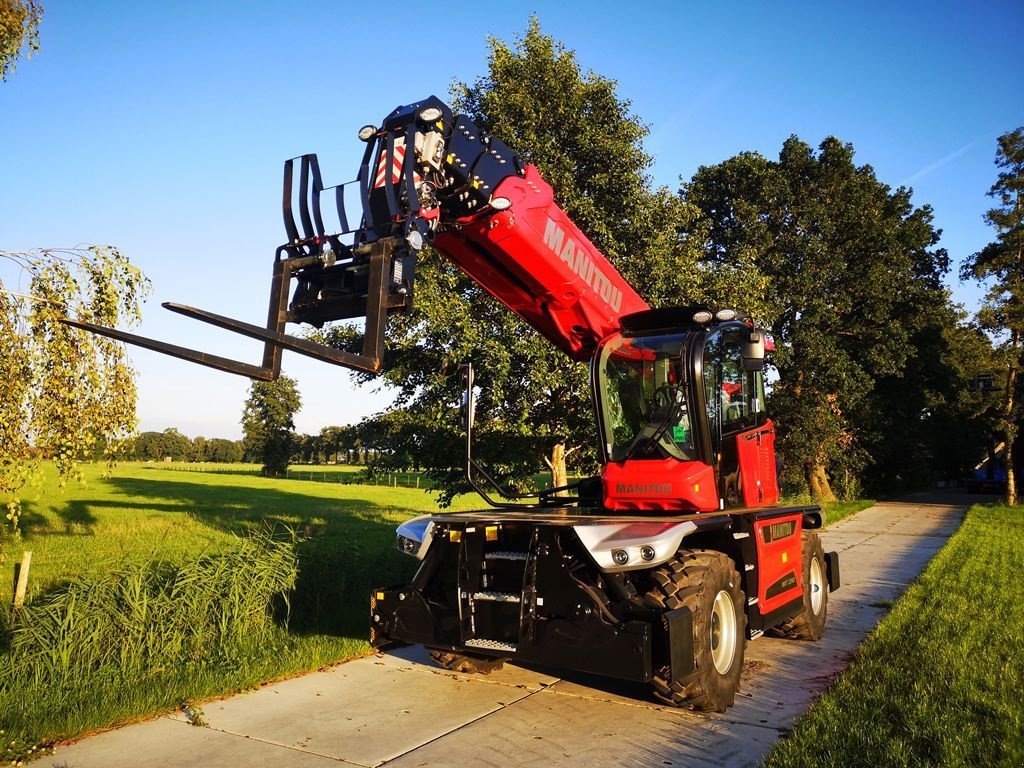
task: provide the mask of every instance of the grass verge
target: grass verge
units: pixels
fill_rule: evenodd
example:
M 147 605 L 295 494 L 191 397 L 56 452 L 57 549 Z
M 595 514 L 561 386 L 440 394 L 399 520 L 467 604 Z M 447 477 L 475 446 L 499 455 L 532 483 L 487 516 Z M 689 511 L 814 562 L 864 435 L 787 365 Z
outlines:
M 798 721 L 791 735 L 779 743 L 766 760 L 767 766 L 1024 766 L 1024 601 L 1020 600 L 1019 574 L 1024 572 L 1024 510 L 981 505 L 971 507 L 962 526 L 858 650 L 854 659 L 825 696 Z

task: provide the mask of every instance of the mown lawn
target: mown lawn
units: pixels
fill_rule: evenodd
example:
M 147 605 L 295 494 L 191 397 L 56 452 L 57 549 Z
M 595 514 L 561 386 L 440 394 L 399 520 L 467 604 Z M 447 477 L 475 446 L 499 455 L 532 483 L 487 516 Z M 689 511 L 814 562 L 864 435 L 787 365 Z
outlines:
M 51 672 L 49 662 L 28 668 L 0 638 L 0 763 L 27 756 L 41 745 L 173 708 L 182 703 L 249 688 L 265 681 L 332 664 L 367 652 L 367 600 L 370 587 L 403 581 L 411 575 L 412 561 L 394 551 L 394 527 L 412 515 L 436 510 L 432 495 L 413 489 L 269 479 L 254 476 L 173 471 L 126 464 L 104 479 L 99 467 L 86 467 L 86 484 L 59 489 L 52 475 L 24 501 L 22 548 L 33 551 L 28 609 L 43 605 L 68 587 L 107 573 L 143 568 L 160 571 L 223 556 L 236 550 L 245 532 L 270 530 L 287 539 L 286 529 L 297 532 L 298 581 L 290 599 L 288 624 L 277 622 L 259 644 L 240 642 L 146 672 L 145 679 L 128 679 L 115 664 L 90 677 Z M 8 545 L 0 581 L 0 618 L 7 620 L 12 589 L 11 568 L 21 557 L 21 547 Z M 455 500 L 454 509 L 468 509 L 480 504 L 473 496 Z
M 964 523 L 859 649 L 854 659 L 827 694 L 798 721 L 791 735 L 778 744 L 765 763 L 770 766 L 1024 766 L 1024 590 L 1020 584 L 1024 566 L 1024 509 L 981 505 L 970 508 Z

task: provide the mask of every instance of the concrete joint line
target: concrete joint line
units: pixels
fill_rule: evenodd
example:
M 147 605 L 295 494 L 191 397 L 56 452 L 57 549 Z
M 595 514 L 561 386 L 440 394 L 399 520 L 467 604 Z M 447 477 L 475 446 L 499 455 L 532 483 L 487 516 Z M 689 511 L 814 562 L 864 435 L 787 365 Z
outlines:
M 378 768 L 415 752 L 439 740 L 458 732 L 467 727 L 519 703 L 524 701 L 541 692 L 546 689 L 538 691 L 529 692 L 524 696 L 508 703 L 501 703 L 501 706 L 472 719 L 452 729 L 399 754 L 379 763 L 366 767 L 369 768 Z M 509 687 L 519 687 L 517 686 L 506 686 Z
M 340 759 L 337 756 L 320 752 L 310 749 L 282 743 L 272 740 L 219 728 L 207 724 L 198 727 L 221 733 L 226 735 L 296 752 L 318 756 L 335 761 L 342 765 L 358 766 L 362 768 L 375 768 L 375 767 L 350 760 Z M 171 718 L 174 722 L 180 723 L 191 728 L 197 727 L 191 723 Z

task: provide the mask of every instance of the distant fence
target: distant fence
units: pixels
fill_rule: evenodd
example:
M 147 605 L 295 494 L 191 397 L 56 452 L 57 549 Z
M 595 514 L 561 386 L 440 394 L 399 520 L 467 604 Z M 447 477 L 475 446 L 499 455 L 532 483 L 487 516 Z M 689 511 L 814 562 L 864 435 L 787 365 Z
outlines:
M 435 487 L 433 481 L 421 473 L 413 472 L 368 473 L 365 469 L 355 470 L 338 466 L 329 466 L 325 468 L 290 468 L 283 474 L 269 477 L 284 479 L 348 485 L 363 485 L 431 489 Z M 179 463 L 167 462 L 148 464 L 151 469 L 218 474 L 256 476 L 268 476 L 262 468 L 243 465 L 197 463 Z

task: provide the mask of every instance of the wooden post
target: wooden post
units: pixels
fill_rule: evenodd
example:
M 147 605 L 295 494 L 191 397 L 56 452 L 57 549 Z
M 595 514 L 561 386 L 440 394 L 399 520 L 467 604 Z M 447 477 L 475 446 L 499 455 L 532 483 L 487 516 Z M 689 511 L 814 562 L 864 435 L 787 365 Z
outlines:
M 31 551 L 24 551 L 21 563 L 15 565 L 15 584 L 13 602 L 13 607 L 16 611 L 23 606 L 26 594 L 29 573 L 32 555 Z

